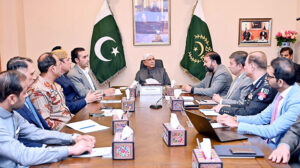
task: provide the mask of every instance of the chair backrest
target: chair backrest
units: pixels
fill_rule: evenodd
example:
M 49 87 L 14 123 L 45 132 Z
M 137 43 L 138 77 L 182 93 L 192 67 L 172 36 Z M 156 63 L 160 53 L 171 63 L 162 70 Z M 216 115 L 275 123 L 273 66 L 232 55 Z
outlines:
M 164 68 L 163 63 L 161 59 L 155 59 L 155 67 L 157 67 Z M 140 64 L 140 69 L 145 68 L 147 68 L 143 63 L 144 60 L 142 60 Z

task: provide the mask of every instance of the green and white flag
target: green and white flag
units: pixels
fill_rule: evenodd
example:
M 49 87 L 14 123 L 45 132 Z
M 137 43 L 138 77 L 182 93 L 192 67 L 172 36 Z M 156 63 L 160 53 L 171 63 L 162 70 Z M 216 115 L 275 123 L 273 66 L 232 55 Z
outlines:
M 207 25 L 204 18 L 204 14 L 201 5 L 202 5 L 202 1 L 200 0 L 198 1 L 197 1 L 194 7 L 194 10 L 190 25 L 189 26 L 186 42 L 186 46 L 185 51 L 183 58 L 180 63 L 181 66 L 187 71 L 195 77 L 201 80 L 203 79 L 206 73 L 205 66 L 204 68 L 203 62 L 203 58 L 206 53 L 213 50 L 210 33 Z
M 90 59 L 90 63 L 91 69 L 95 75 L 98 80 L 101 84 L 110 79 L 124 68 L 126 67 L 126 65 L 123 48 L 121 36 L 118 27 L 112 14 L 109 7 L 107 0 L 104 0 L 103 4 L 100 11 L 97 16 L 96 22 L 94 26 L 91 42 Z

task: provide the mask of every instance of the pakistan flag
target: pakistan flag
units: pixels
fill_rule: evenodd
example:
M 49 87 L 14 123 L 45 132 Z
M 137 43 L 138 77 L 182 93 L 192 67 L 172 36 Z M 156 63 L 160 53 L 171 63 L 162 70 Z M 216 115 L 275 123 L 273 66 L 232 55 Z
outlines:
M 126 65 L 123 48 L 121 36 L 119 30 L 110 10 L 107 0 L 104 0 L 103 4 L 99 13 L 97 17 L 96 22 L 94 26 L 91 42 L 90 59 L 90 63 L 91 69 L 95 75 L 98 80 L 101 84 L 110 79 L 123 69 Z
M 201 80 L 203 79 L 206 73 L 205 66 L 204 68 L 203 62 L 203 58 L 206 53 L 213 50 L 212 45 L 210 34 L 207 24 L 205 22 L 203 11 L 201 5 L 202 4 L 201 0 L 199 0 L 196 4 L 194 8 L 194 10 L 191 22 L 189 26 L 186 42 L 186 46 L 185 51 L 183 58 L 180 63 L 181 66 L 187 71 L 195 77 Z

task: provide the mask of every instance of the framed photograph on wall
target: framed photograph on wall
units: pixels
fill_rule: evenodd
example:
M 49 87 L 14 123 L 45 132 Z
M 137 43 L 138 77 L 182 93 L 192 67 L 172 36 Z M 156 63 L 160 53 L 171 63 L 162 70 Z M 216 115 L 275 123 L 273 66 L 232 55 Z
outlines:
M 170 31 L 170 0 L 133 0 L 133 18 L 134 34 L 133 32 L 134 40 L 134 45 L 169 45 L 171 40 Z
M 272 19 L 270 18 L 240 18 L 239 21 L 239 37 L 238 42 L 239 46 L 270 46 L 271 44 L 271 33 Z

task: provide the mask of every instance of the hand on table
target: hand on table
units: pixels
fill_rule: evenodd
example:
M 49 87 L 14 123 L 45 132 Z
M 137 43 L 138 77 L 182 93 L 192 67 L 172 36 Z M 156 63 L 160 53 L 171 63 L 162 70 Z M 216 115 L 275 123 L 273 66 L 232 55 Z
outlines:
M 237 117 L 233 117 L 226 114 L 222 115 L 217 116 L 217 122 L 224 125 L 228 126 L 232 128 L 237 128 L 239 123 L 238 124 Z
M 270 154 L 269 158 L 272 162 L 281 163 L 282 160 L 282 163 L 288 163 L 288 162 L 290 158 L 290 150 L 288 145 L 286 144 L 279 144 L 277 148 Z
M 190 94 L 192 87 L 186 84 L 184 84 L 181 89 L 184 91 L 189 92 Z

